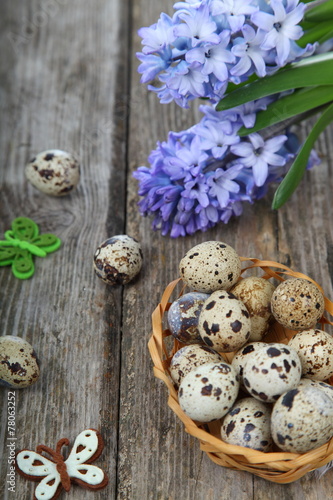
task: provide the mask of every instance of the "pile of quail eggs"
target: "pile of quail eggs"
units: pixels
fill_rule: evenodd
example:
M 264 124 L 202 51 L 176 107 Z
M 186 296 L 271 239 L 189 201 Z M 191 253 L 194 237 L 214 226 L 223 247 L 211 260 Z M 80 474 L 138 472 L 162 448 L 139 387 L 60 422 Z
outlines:
M 333 435 L 333 388 L 328 382 L 333 375 L 333 336 L 315 327 L 324 314 L 324 296 L 315 284 L 304 279 L 290 278 L 282 282 L 276 287 L 267 279 L 256 277 L 241 278 L 241 262 L 235 250 L 224 242 L 208 241 L 194 247 L 186 253 L 179 265 L 180 276 L 190 290 L 172 303 L 167 314 L 168 327 L 172 335 L 183 345 L 172 357 L 169 368 L 171 377 L 177 389 L 180 408 L 197 423 L 221 422 L 221 437 L 224 442 L 266 452 L 278 449 L 289 452 L 305 453 L 326 443 Z M 274 321 L 295 332 L 288 344 L 265 341 L 265 337 Z M 233 353 L 232 362 L 225 361 L 222 353 Z

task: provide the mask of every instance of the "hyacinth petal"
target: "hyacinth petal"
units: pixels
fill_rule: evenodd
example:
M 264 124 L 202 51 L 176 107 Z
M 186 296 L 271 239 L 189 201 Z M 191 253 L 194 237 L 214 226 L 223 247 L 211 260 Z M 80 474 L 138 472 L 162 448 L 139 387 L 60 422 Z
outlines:
M 285 38 L 283 36 L 278 34 L 278 32 L 274 29 L 267 33 L 260 47 L 264 50 L 269 50 L 273 48 L 277 48 L 276 46 L 280 40 L 281 38 Z
M 227 191 L 234 193 L 238 193 L 240 189 L 240 185 L 233 181 L 226 178 L 224 180 L 224 186 Z
M 246 56 L 241 58 L 237 64 L 229 71 L 233 75 L 240 76 L 246 73 L 250 68 L 252 64 L 250 57 Z
M 267 140 L 265 144 L 265 148 L 266 150 L 275 152 L 279 150 L 286 141 L 289 138 L 285 135 L 279 135 L 281 136 L 274 137 L 270 139 Z
M 262 56 L 256 52 L 251 52 L 251 58 L 256 69 L 258 76 L 263 77 L 266 75 L 266 65 L 264 60 Z
M 281 66 L 282 66 L 286 63 L 290 50 L 290 40 L 284 36 L 280 36 L 278 40 L 277 47 L 276 46 L 277 52 L 277 63 Z
M 267 178 L 268 170 L 268 165 L 263 159 L 259 158 L 258 159 L 254 166 L 253 164 L 252 170 L 253 168 L 253 175 L 256 185 L 259 187 L 263 186 Z
M 282 1 L 280 0 L 271 0 L 271 5 L 274 11 L 275 17 L 275 22 L 279 23 L 283 22 L 286 17 L 286 12 Z
M 258 133 L 254 133 L 249 135 L 249 138 L 252 144 L 254 149 L 262 148 L 264 145 L 264 141 L 262 137 Z
M 281 156 L 275 153 L 265 151 L 262 155 L 263 160 L 269 164 L 275 166 L 283 166 L 285 163 L 285 159 Z
M 274 22 L 274 18 L 275 17 L 270 14 L 263 12 L 259 11 L 254 13 L 251 17 L 251 21 L 257 26 L 263 30 L 267 32 L 269 32 L 273 27 Z
M 297 24 L 302 21 L 304 15 L 305 9 L 306 8 L 305 4 L 299 4 L 296 8 L 290 11 L 287 16 L 287 23 L 290 24 Z
M 287 25 L 283 27 L 283 35 L 287 37 L 292 40 L 297 40 L 301 37 L 303 33 L 303 29 L 299 26 L 289 26 Z
M 228 16 L 228 20 L 231 30 L 232 33 L 235 33 L 241 30 L 244 25 L 245 20 L 245 16 L 243 15 L 239 15 L 237 16 Z
M 200 47 L 196 48 L 194 48 L 190 50 L 186 53 L 185 58 L 188 63 L 201 62 L 199 63 L 204 64 L 205 60 L 205 52 L 204 48 Z
M 218 64 L 213 64 L 215 63 L 208 60 L 205 65 L 203 70 L 203 74 L 209 74 L 214 73 L 215 76 L 222 82 L 224 82 L 228 80 L 228 70 L 226 65 L 222 62 Z

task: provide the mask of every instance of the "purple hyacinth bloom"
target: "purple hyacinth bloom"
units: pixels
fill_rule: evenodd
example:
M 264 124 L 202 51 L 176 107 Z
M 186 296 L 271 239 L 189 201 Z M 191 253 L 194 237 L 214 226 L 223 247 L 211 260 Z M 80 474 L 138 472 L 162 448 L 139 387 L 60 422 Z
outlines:
M 189 38 L 191 41 L 192 47 L 196 47 L 199 44 L 205 43 L 212 44 L 218 44 L 220 41 L 218 34 L 216 32 L 216 24 L 211 18 L 208 5 L 203 2 L 198 9 L 192 9 L 187 12 L 181 11 L 177 15 L 183 22 L 175 26 L 174 31 L 175 36 Z
M 230 72 L 232 75 L 239 76 L 244 75 L 254 66 L 256 72 L 258 76 L 263 77 L 266 75 L 266 67 L 265 58 L 268 53 L 261 48 L 261 44 L 265 36 L 265 32 L 259 30 L 255 31 L 251 26 L 245 24 L 242 29 L 243 38 L 235 38 L 234 45 L 232 48 L 232 53 L 239 58 L 239 60 L 236 65 L 232 68 Z
M 251 17 L 252 22 L 261 29 L 267 33 L 261 46 L 265 50 L 276 49 L 277 53 L 276 62 L 279 66 L 283 66 L 287 62 L 291 46 L 291 41 L 297 40 L 302 36 L 303 32 L 302 28 L 296 25 L 302 20 L 305 9 L 305 4 L 298 4 L 298 0 L 286 0 L 286 8 L 281 0 L 271 0 L 270 5 L 274 12 L 273 14 L 266 13 L 261 11 L 254 13 Z
M 243 141 L 231 147 L 231 150 L 235 155 L 241 157 L 240 162 L 246 167 L 251 167 L 253 172 L 254 181 L 257 186 L 263 186 L 267 178 L 269 165 L 278 166 L 283 166 L 286 162 L 285 158 L 277 153 L 287 139 L 287 136 L 281 135 L 265 141 L 258 133 L 248 135 L 249 141 Z
M 192 179 L 192 175 L 195 175 L 201 171 L 208 157 L 207 153 L 202 150 L 200 138 L 198 136 L 194 136 L 190 143 L 181 147 L 176 146 L 176 150 L 174 155 L 165 158 L 163 170 L 169 175 L 171 180 L 178 180 L 183 179 L 187 180 Z
M 147 55 L 142 53 L 137 53 L 136 55 L 138 59 L 142 62 L 138 68 L 138 72 L 142 74 L 141 79 L 141 83 L 146 83 L 154 79 L 157 74 L 166 69 L 167 69 L 170 63 L 168 60 L 170 55 L 166 50 L 165 55 L 165 59 L 159 55 L 155 55 L 151 54 Z
M 198 175 L 184 184 L 185 189 L 182 191 L 181 196 L 185 198 L 189 198 L 191 200 L 197 200 L 199 204 L 203 207 L 207 207 L 209 204 L 209 200 L 207 192 L 209 188 L 207 184 L 207 180 L 205 174 L 199 173 Z
M 231 32 L 235 33 L 240 30 L 241 30 L 245 22 L 245 16 L 250 15 L 257 11 L 258 7 L 254 5 L 252 0 L 212 0 L 212 5 L 211 10 L 213 16 L 224 14 L 230 26 Z
M 201 72 L 205 75 L 214 74 L 219 81 L 224 82 L 228 80 L 229 74 L 227 63 L 231 64 L 235 61 L 235 57 L 228 48 L 228 46 L 230 39 L 230 32 L 226 30 L 219 35 L 220 43 L 213 45 L 207 45 L 195 47 L 187 52 L 186 57 L 187 62 L 191 64 L 198 63 L 202 65 Z
M 160 76 L 160 80 L 166 83 L 168 88 L 175 91 L 182 96 L 186 96 L 199 97 L 205 94 L 204 86 L 203 84 L 208 81 L 208 76 L 203 74 L 199 69 L 191 68 L 186 61 L 181 61 L 176 67 L 168 68 L 168 72 L 166 72 Z
M 243 165 L 237 164 L 225 170 L 219 167 L 208 179 L 207 183 L 210 188 L 209 193 L 211 196 L 216 197 L 219 203 L 220 208 L 224 208 L 228 205 L 230 198 L 230 193 L 238 193 L 240 190 L 240 185 L 233 180 L 238 176 L 239 172 L 243 169 Z
M 138 30 L 138 35 L 142 38 L 142 42 L 141 42 L 144 47 L 141 51 L 145 54 L 153 53 L 160 50 L 164 48 L 168 45 L 172 44 L 175 38 L 173 31 L 174 26 L 173 21 L 166 13 L 162 13 L 158 22 L 149 27 L 143 27 Z
M 203 139 L 201 147 L 206 150 L 211 150 L 212 156 L 215 158 L 222 158 L 228 149 L 228 147 L 235 144 L 240 141 L 239 135 L 232 135 L 232 125 L 230 122 L 226 121 L 219 123 L 215 123 L 207 120 L 202 125 L 195 128 L 196 133 Z

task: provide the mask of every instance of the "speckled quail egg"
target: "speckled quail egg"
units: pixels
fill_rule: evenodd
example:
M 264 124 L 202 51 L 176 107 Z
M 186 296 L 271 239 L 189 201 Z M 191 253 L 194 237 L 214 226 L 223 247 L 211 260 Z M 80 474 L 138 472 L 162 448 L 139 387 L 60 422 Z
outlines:
M 241 270 L 241 263 L 239 257 L 234 249 L 230 246 L 222 242 L 216 241 L 208 241 L 198 244 L 189 250 L 180 262 L 179 267 L 180 276 L 185 283 L 191 288 L 199 292 L 208 293 L 222 289 L 229 289 L 238 280 Z
M 236 374 L 232 366 L 226 363 L 218 363 L 212 362 L 198 367 L 186 375 L 181 382 L 178 393 L 179 403 L 183 411 L 192 419 L 201 422 L 209 422 L 223 417 L 232 406 L 237 398 L 239 386 Z
M 225 361 L 224 360 L 221 355 L 212 349 L 204 345 L 195 344 L 185 346 L 178 350 L 173 356 L 170 363 L 170 376 L 178 387 L 185 375 L 194 369 L 206 363 L 213 362 L 217 363 Z
M 324 381 L 333 375 L 333 337 L 324 331 L 316 329 L 310 329 L 298 333 L 291 338 L 288 344 L 296 350 L 301 361 L 302 367 L 302 375 L 307 378 Z
M 231 363 L 239 377 L 240 386 L 243 390 L 247 390 L 243 382 L 243 373 L 244 367 L 247 362 L 252 354 L 262 348 L 269 344 L 262 342 L 251 342 L 246 344 L 238 351 L 236 353 L 233 358 Z
M 304 386 L 290 390 L 282 395 L 276 402 L 273 408 L 271 419 L 271 430 L 273 439 L 277 446 L 284 451 L 298 453 L 305 453 L 326 443 L 333 435 L 333 401 L 321 390 L 311 386 Z
M 267 333 L 272 316 L 270 306 L 271 298 L 275 288 L 273 284 L 266 279 L 258 277 L 248 277 L 237 282 L 230 291 L 240 300 L 244 303 L 251 317 L 251 334 L 249 340 L 252 341 L 260 341 L 264 336 Z
M 308 378 L 301 378 L 299 385 L 296 387 L 310 386 L 315 387 L 321 390 L 328 396 L 333 400 L 333 386 L 329 384 L 322 381 L 314 380 L 312 380 Z
M 30 160 L 25 169 L 26 177 L 31 184 L 41 191 L 49 195 L 58 196 L 63 196 L 71 192 L 78 184 L 80 177 L 80 166 L 78 160 L 71 154 L 57 149 L 42 152 Z
M 274 318 L 282 325 L 287 328 L 294 330 L 301 330 L 313 328 L 323 315 L 324 309 L 324 297 L 320 290 L 313 283 L 303 279 L 297 278 L 293 278 L 285 281 L 278 285 L 273 293 L 271 303 L 271 308 Z
M 264 452 L 269 451 L 273 443 L 271 435 L 270 426 L 271 410 L 270 406 L 252 397 L 248 397 L 237 401 L 224 417 L 221 429 L 221 437 L 226 443 L 245 447 Z
M 140 243 L 133 238 L 127 235 L 115 235 L 102 243 L 97 249 L 94 255 L 93 262 L 94 268 L 96 275 L 106 283 L 110 285 L 124 285 L 130 282 L 141 270 L 143 260 L 143 256 Z
M 25 340 L 19 337 L 13 336 L 2 336 L 0 339 L 0 383 L 5 386 L 18 389 L 27 387 L 35 383 L 38 379 L 40 374 L 39 365 L 36 354 L 32 346 Z
M 169 329 L 174 337 L 180 342 L 188 344 L 203 343 L 198 330 L 198 322 L 199 316 L 203 303 L 210 296 L 207 294 L 191 292 L 183 295 L 171 304 L 167 316 Z
M 210 347 L 221 352 L 230 352 L 237 351 L 247 342 L 250 335 L 251 327 L 251 319 L 245 305 L 229 292 L 222 290 L 213 292 L 203 305 L 200 313 L 198 325 L 199 332 L 204 342 Z
M 243 382 L 249 394 L 256 398 L 265 402 L 273 402 L 277 400 L 281 394 L 298 386 L 301 376 L 301 362 L 296 352 L 292 347 L 279 343 L 271 343 L 251 355 L 243 370 Z

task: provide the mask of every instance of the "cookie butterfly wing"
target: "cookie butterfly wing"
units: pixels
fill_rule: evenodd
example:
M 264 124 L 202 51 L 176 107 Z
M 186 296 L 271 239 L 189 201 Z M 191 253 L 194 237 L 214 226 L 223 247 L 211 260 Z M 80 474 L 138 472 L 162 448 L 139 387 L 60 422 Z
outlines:
M 108 480 L 106 475 L 100 468 L 89 464 L 93 461 L 101 454 L 104 444 L 101 436 L 98 431 L 89 428 L 78 435 L 75 441 L 72 449 L 66 461 L 66 465 L 68 474 L 71 479 L 85 487 L 91 489 L 98 489 L 102 488 L 107 484 Z
M 53 498 L 58 488 L 61 484 L 60 476 L 57 470 L 55 463 L 38 453 L 30 450 L 21 450 L 16 457 L 16 464 L 18 472 L 25 478 L 37 481 L 41 478 L 41 481 L 35 491 L 35 498 L 38 500 L 49 500 Z
M 13 234 L 15 238 L 17 238 L 21 240 L 30 242 L 39 235 L 39 229 L 36 223 L 32 220 L 28 218 L 24 217 L 20 217 L 15 219 L 12 223 L 12 231 L 7 232 Z

